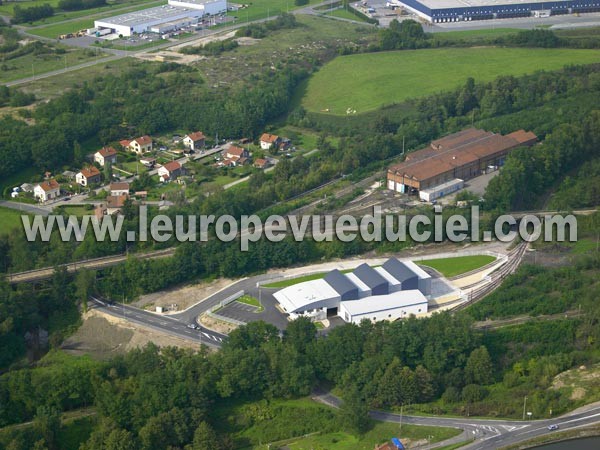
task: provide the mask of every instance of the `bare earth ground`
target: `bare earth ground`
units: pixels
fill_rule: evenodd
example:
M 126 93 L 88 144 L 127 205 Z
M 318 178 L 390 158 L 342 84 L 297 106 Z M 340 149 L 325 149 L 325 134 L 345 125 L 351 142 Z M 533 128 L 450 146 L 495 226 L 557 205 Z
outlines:
M 130 350 L 142 347 L 151 342 L 161 347 L 174 346 L 183 348 L 198 349 L 200 345 L 150 329 L 145 328 L 105 314 L 95 310 L 91 310 L 83 316 L 83 324 L 77 331 L 63 343 L 62 348 L 65 352 L 78 356 L 86 354 L 98 359 L 107 359 L 116 355 L 125 353 Z
M 554 378 L 551 389 L 572 388 L 571 397 L 572 400 L 580 400 L 586 397 L 591 392 L 598 392 L 600 389 L 600 364 L 596 364 L 590 367 L 583 366 L 560 373 Z
M 204 300 L 237 280 L 229 279 L 216 279 L 216 280 L 198 283 L 197 284 L 181 286 L 141 296 L 139 300 L 131 305 L 141 308 L 152 309 L 156 306 L 161 306 L 166 307 L 172 304 L 178 304 L 178 312 L 186 309 Z
M 200 323 L 205 327 L 216 332 L 223 334 L 228 334 L 232 331 L 237 328 L 237 326 L 223 321 L 217 320 L 203 313 L 199 318 Z

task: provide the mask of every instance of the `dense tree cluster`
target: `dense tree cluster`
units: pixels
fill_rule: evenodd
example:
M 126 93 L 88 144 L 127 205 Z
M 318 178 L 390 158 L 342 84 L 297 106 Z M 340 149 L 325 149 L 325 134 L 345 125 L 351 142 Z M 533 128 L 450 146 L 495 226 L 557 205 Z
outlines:
M 58 6 L 61 10 L 70 11 L 79 10 L 93 8 L 106 5 L 107 4 L 106 0 L 61 0 L 58 2 Z
M 50 17 L 54 14 L 54 10 L 51 5 L 47 4 L 42 5 L 27 7 L 22 7 L 19 5 L 14 6 L 13 11 L 13 17 L 10 22 L 17 24 L 31 22 L 45 18 Z

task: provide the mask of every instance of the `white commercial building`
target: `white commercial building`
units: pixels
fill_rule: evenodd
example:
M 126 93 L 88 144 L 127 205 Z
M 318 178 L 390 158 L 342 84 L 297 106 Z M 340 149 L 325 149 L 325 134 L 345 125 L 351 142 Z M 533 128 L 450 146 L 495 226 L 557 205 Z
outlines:
M 375 320 L 394 320 L 427 312 L 428 304 L 427 296 L 431 294 L 431 276 L 411 261 L 404 262 L 391 258 L 379 267 L 375 268 L 362 264 L 350 273 L 343 273 L 337 270 L 327 273 L 323 278 L 299 283 L 280 290 L 274 294 L 282 309 L 292 317 L 307 316 L 320 320 L 330 315 L 339 315 L 344 321 L 357 323 L 364 319 Z
M 227 11 L 227 0 L 191 0 L 185 1 L 173 0 L 169 0 L 167 4 L 160 6 L 115 16 L 108 18 L 94 21 L 94 28 L 98 30 L 96 33 L 100 36 L 105 30 L 109 29 L 114 33 L 126 36 L 143 33 L 149 31 L 153 28 L 157 29 L 166 28 L 160 26 L 163 24 L 171 30 L 178 25 L 181 27 L 189 25 L 199 18 L 210 15 L 216 15 Z

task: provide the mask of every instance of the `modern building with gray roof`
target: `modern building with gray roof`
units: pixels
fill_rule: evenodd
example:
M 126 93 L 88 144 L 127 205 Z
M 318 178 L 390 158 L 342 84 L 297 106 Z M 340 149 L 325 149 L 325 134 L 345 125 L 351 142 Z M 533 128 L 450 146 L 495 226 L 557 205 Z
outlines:
M 389 284 L 387 280 L 379 273 L 374 269 L 367 264 L 363 263 L 352 272 L 363 282 L 370 288 L 372 295 L 387 295 L 389 292 Z
M 277 291 L 274 295 L 283 310 L 293 318 L 302 315 L 324 318 L 328 315 L 338 315 L 346 321 L 357 323 L 364 319 L 375 320 L 396 320 L 412 314 L 427 313 L 427 297 L 430 292 L 430 276 L 412 262 L 401 262 L 393 257 L 380 267 L 373 268 L 363 263 L 351 272 L 345 274 L 336 269 L 327 273 L 323 278 L 295 284 Z

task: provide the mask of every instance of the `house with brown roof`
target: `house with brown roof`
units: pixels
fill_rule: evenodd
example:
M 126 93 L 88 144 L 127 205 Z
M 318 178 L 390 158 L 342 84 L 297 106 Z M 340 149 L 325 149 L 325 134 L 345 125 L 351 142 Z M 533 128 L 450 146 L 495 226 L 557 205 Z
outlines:
M 88 186 L 95 183 L 100 183 L 101 179 L 101 174 L 99 170 L 94 166 L 91 166 L 81 169 L 81 171 L 77 173 L 75 178 L 77 183 L 83 186 Z
M 172 161 L 165 164 L 161 167 L 157 171 L 160 181 L 163 182 L 175 180 L 176 178 L 182 174 L 183 169 L 180 163 L 176 161 Z
M 54 199 L 60 196 L 60 184 L 54 179 L 50 179 L 42 182 L 36 185 L 33 189 L 33 193 L 34 197 L 39 199 L 42 203 L 43 202 Z
M 267 133 L 264 133 L 260 138 L 260 143 L 261 149 L 266 150 L 270 150 L 273 146 L 277 147 L 279 144 L 281 140 L 279 136 Z
M 94 214 L 99 220 L 105 215 L 110 215 L 121 214 L 126 201 L 130 197 L 122 195 L 114 196 L 116 195 L 110 195 L 106 197 L 105 202 L 100 204 L 95 208 Z
M 238 159 L 244 157 L 248 158 L 249 157 L 249 153 L 246 149 L 232 145 L 228 149 L 223 151 L 223 157 L 229 159 L 236 158 Z
M 110 194 L 113 196 L 128 196 L 129 194 L 129 183 L 125 182 L 116 182 L 110 184 Z
M 271 166 L 271 164 L 269 160 L 261 158 L 259 158 L 254 161 L 254 167 L 261 169 L 265 169 Z
M 194 151 L 199 150 L 205 146 L 205 137 L 203 133 L 198 131 L 188 134 L 184 137 L 183 142 L 184 146 L 189 149 Z
M 408 154 L 404 162 L 390 166 L 387 175 L 388 189 L 399 192 L 423 191 L 456 180 L 467 180 L 483 174 L 502 166 L 508 153 L 518 147 L 533 145 L 537 140 L 537 136 L 533 133 L 520 130 L 505 136 L 474 128 L 470 128 L 433 141 L 430 146 Z
M 129 142 L 127 146 L 129 150 L 134 152 L 140 154 L 146 153 L 152 151 L 152 138 L 147 135 L 144 135 L 133 140 Z
M 117 160 L 117 152 L 114 148 L 110 147 L 104 147 L 100 150 L 94 154 L 94 161 L 103 167 L 106 163 L 112 164 L 110 165 L 116 164 Z

